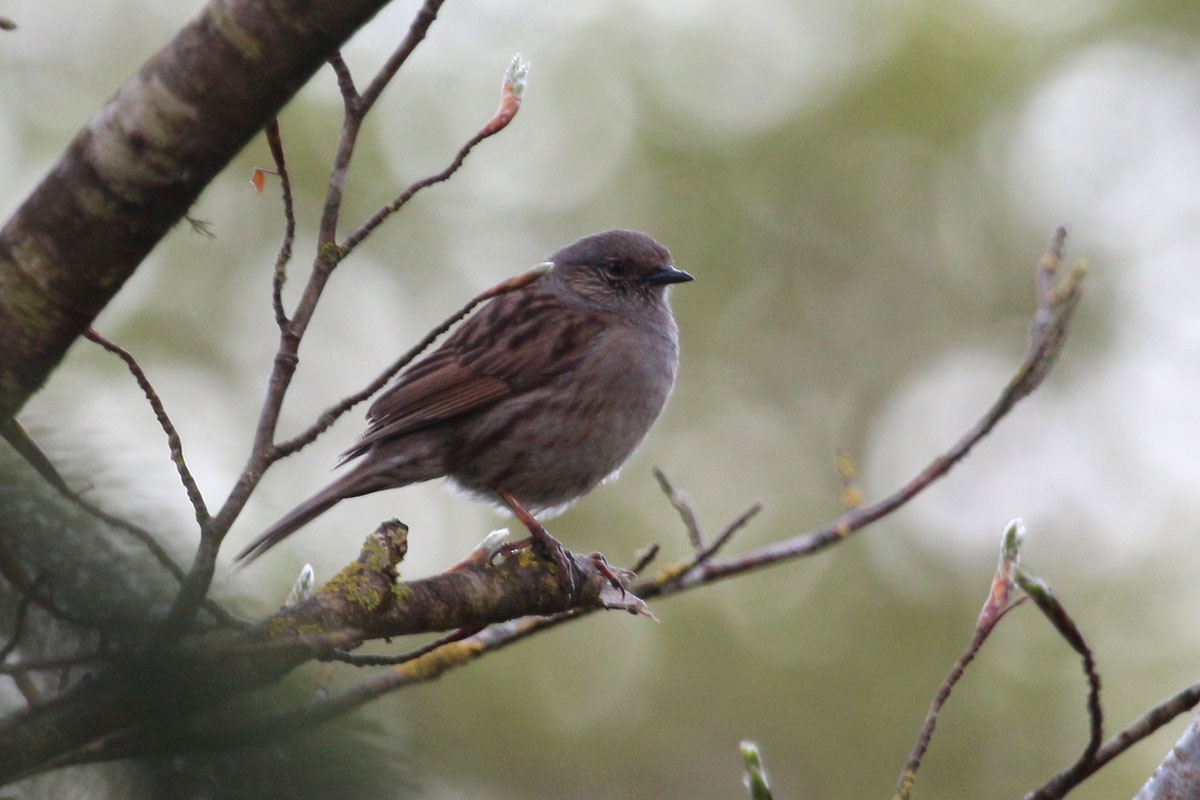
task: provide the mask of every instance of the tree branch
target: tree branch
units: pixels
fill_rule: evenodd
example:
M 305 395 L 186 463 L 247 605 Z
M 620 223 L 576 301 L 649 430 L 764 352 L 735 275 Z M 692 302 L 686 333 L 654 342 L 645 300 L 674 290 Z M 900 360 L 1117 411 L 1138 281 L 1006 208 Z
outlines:
M 0 332 L 6 343 L 0 354 L 0 419 L 12 418 L 159 240 L 177 223 L 209 182 L 357 28 L 364 24 L 385 4 L 384 0 L 349 0 L 339 3 L 312 3 L 290 0 L 266 4 L 252 0 L 214 0 L 159 53 L 150 59 L 85 126 L 56 165 L 0 231 Z

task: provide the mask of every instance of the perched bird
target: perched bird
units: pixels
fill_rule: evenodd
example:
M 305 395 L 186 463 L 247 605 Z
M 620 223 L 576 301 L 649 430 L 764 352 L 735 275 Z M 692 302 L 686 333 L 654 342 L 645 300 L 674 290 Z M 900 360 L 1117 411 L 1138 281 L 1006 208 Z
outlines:
M 251 561 L 343 499 L 444 477 L 477 498 L 507 506 L 530 531 L 536 548 L 566 568 L 565 550 L 534 518 L 569 506 L 616 471 L 638 446 L 665 405 L 675 380 L 679 355 L 677 329 L 668 301 L 668 286 L 693 279 L 673 264 L 669 251 L 644 233 L 614 230 L 585 237 L 550 256 L 551 271 L 520 289 L 492 298 L 431 354 L 406 369 L 369 409 L 367 430 L 339 463 L 358 460 L 347 472 L 264 531 L 238 555 L 238 561 Z

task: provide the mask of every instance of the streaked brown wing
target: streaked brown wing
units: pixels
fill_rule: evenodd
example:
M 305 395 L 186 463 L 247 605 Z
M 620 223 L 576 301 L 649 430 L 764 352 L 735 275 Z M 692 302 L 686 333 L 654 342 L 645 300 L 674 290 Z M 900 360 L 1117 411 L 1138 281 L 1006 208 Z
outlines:
M 492 301 L 454 333 L 439 349 L 404 372 L 375 402 L 368 411 L 369 428 L 343 459 L 359 456 L 374 443 L 481 409 L 503 398 L 541 386 L 555 376 L 574 367 L 586 349 L 606 325 L 600 313 L 578 308 L 564 308 L 558 298 L 542 293 L 517 292 Z
M 448 419 L 481 407 L 510 394 L 510 385 L 503 379 L 482 374 L 462 363 L 461 352 L 444 347 L 415 366 L 413 373 L 406 373 L 373 404 L 368 414 L 371 424 L 355 449 L 363 447 L 379 439 L 398 435 Z

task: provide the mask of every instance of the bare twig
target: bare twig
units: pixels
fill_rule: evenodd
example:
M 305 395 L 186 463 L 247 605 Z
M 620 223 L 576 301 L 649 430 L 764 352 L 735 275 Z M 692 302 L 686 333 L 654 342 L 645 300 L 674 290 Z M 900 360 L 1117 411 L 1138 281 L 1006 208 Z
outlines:
M 529 64 L 518 55 L 513 58 L 505 75 L 502 87 L 502 98 L 500 107 L 487 124 L 466 142 L 445 169 L 412 184 L 393 200 L 381 208 L 357 230 L 348 237 L 340 248 L 342 259 L 346 256 L 386 219 L 404 206 L 421 190 L 448 180 L 462 165 L 469 154 L 478 144 L 503 130 L 512 120 L 519 109 L 528 74 Z
M 217 238 L 214 232 L 212 223 L 207 220 L 203 220 L 190 215 L 185 215 L 184 219 L 189 225 L 194 233 L 211 240 Z
M 1069 782 L 1075 774 L 1083 775 L 1089 763 L 1093 760 L 1103 741 L 1103 714 L 1100 699 L 1100 678 L 1096 670 L 1094 655 L 1078 627 L 1046 583 L 1022 569 L 1018 569 L 1015 575 L 1017 584 L 1034 602 L 1068 644 L 1081 656 L 1083 669 L 1088 682 L 1088 694 L 1087 705 L 1090 727 L 1088 744 L 1074 765 L 1064 772 L 1064 780 Z
M 205 545 L 205 531 L 211 528 L 212 519 L 198 486 L 184 458 L 181 439 L 160 398 L 137 361 L 128 351 L 105 338 L 92 327 L 85 332 L 85 337 L 122 359 L 133 376 L 149 402 L 160 426 L 166 435 L 172 459 L 201 529 L 201 546 Z M 93 515 L 132 534 L 145 544 L 160 563 L 181 580 L 181 590 L 176 600 L 177 607 L 180 596 L 188 595 L 192 611 L 201 606 L 208 608 L 224 624 L 241 625 L 243 622 L 207 598 L 207 584 L 204 592 L 189 591 L 189 578 L 185 575 L 181 577 L 181 570 L 151 535 L 143 529 L 105 513 L 68 490 L 65 495 Z
M 977 628 L 969 645 L 954 665 L 937 692 L 921 728 L 917 743 L 902 772 L 895 796 L 895 800 L 906 800 L 910 797 L 916 772 L 932 738 L 938 717 L 954 687 L 962 677 L 966 669 L 978 654 L 984 643 L 994 628 L 993 624 L 985 628 Z M 1002 610 L 995 620 L 996 623 L 1025 598 Z
M 1133 723 L 1099 747 L 1084 773 L 1074 773 L 1070 770 L 1064 771 L 1037 789 L 1025 795 L 1024 800 L 1056 800 L 1063 797 L 1086 778 L 1093 774 L 1114 758 L 1157 731 L 1183 713 L 1193 709 L 1200 703 L 1200 683 L 1195 683 L 1147 711 Z
M 1118 753 L 1166 721 L 1160 714 L 1154 714 L 1154 724 L 1142 724 L 1138 733 L 1125 732 L 1109 743 L 1103 743 L 1103 716 L 1100 697 L 1100 679 L 1091 650 L 1078 627 L 1045 583 L 1019 566 L 1019 547 L 1024 532 L 1019 520 L 1015 520 L 1006 531 L 1001 560 L 987 601 L 981 610 L 972 644 L 959 660 L 938 692 L 924 724 L 913 752 L 901 773 L 895 796 L 896 800 L 908 800 L 919 766 L 932 736 L 937 717 L 951 690 L 996 624 L 1010 610 L 1025 600 L 1032 600 L 1060 634 L 1081 657 L 1088 686 L 1089 742 L 1076 762 L 1037 790 L 1026 796 L 1026 800 L 1046 800 L 1063 796 Z M 1169 704 L 1172 715 L 1192 707 L 1200 696 L 1193 687 Z M 1015 585 L 1026 594 L 1016 602 L 1008 602 Z
M 69 487 L 49 458 L 17 420 L 14 418 L 0 421 L 0 436 L 50 485 L 61 493 L 72 493 Z
M 302 334 L 326 280 L 338 258 L 336 252 L 321 252 L 335 247 L 338 226 L 349 169 L 364 118 L 359 106 L 359 97 L 350 70 L 339 52 L 328 60 L 334 72 L 343 101 L 343 122 L 326 188 L 326 194 L 318 227 L 318 256 L 307 286 L 298 306 L 297 315 L 300 319 L 298 334 Z M 409 38 L 422 20 L 420 13 L 410 27 Z M 424 37 L 424 29 L 418 36 Z
M 900 774 L 893 800 L 909 800 L 918 770 L 932 738 L 938 718 L 953 689 L 1000 620 L 1021 602 L 1009 604 L 1014 581 L 1014 574 L 1019 558 L 1019 549 L 1024 529 L 1019 520 L 1014 520 L 1006 529 L 1002 541 L 1000 561 L 994 576 L 990 590 L 978 616 L 976 626 L 970 643 L 939 687 L 917 737 L 917 741 Z
M 135 358 L 125 349 L 105 338 L 92 327 L 85 332 L 85 337 L 117 356 L 124 362 L 148 400 L 161 428 L 167 436 L 171 457 L 195 514 L 196 521 L 203 527 L 209 520 L 210 515 L 198 486 L 184 458 L 181 439 L 160 398 Z
M 641 573 L 657 556 L 660 550 L 660 544 L 654 543 L 642 550 L 631 570 L 635 575 Z
M 711 545 L 706 543 L 697 514 L 689 496 L 675 487 L 661 469 L 654 467 L 653 473 L 667 499 L 679 515 L 695 554 L 690 561 L 670 567 L 659 575 L 661 580 L 677 580 L 714 557 L 731 539 L 734 534 L 745 526 L 761 509 L 761 504 L 755 503 L 727 526 Z M 648 557 L 639 561 L 633 572 L 640 573 L 658 551 L 657 544 Z
M 343 103 L 347 114 L 359 114 L 358 109 L 353 106 L 359 101 L 359 95 L 351 72 L 340 52 L 333 55 L 328 62 L 335 74 L 339 91 L 343 99 Z
M 431 653 L 448 644 L 459 641 L 479 631 L 476 629 L 463 628 L 452 632 L 426 644 L 415 650 L 395 656 L 377 655 L 358 655 L 342 650 L 334 650 L 328 655 L 328 660 L 347 664 L 358 667 L 381 666 L 393 666 L 403 664 Z
M 403 41 L 363 93 L 361 100 L 361 113 L 366 113 L 378 99 L 386 87 L 423 39 L 434 21 L 444 0 L 426 0 L 415 17 Z
M 345 109 L 343 127 L 330 176 L 319 229 L 319 248 L 334 245 L 348 170 L 363 120 L 382 94 L 384 90 L 425 37 L 436 18 L 444 0 L 426 0 L 415 15 L 404 38 L 362 95 L 358 95 L 351 73 L 340 53 L 329 60 L 337 78 Z
M 415 16 L 404 39 L 372 84 L 368 96 L 358 96 L 350 70 L 339 53 L 328 60 L 335 73 L 343 98 L 345 110 L 342 129 L 330 174 L 318 230 L 317 252 L 309 278 L 290 322 L 281 329 L 280 343 L 261 413 L 251 460 L 245 471 L 246 476 L 256 475 L 269 465 L 281 406 L 298 361 L 298 348 L 332 271 L 348 252 L 335 243 L 349 167 L 364 117 L 387 84 L 423 39 L 434 21 L 443 0 L 426 0 Z M 229 499 L 239 506 L 244 500 L 236 491 Z M 246 496 L 257 480 L 256 476 L 243 491 Z
M 1103 745 L 1103 714 L 1100 699 L 1100 678 L 1097 672 L 1093 655 L 1089 646 L 1073 620 L 1045 582 L 1019 569 L 1016 574 L 1016 582 L 1033 600 L 1059 633 L 1081 657 L 1089 688 L 1087 704 L 1090 727 L 1088 744 L 1075 763 L 1049 781 L 1045 786 L 1032 796 L 1043 797 L 1060 796 L 1054 792 L 1065 792 L 1081 782 L 1099 767 L 1097 756 Z
M 287 275 L 287 266 L 291 259 L 296 227 L 292 190 L 279 128 L 278 118 L 273 118 L 266 126 L 265 135 L 275 166 L 275 173 L 280 179 L 282 204 L 285 222 L 285 232 L 277 255 L 272 282 L 272 304 L 277 325 L 282 329 L 290 322 L 283 307 L 282 291 Z
M 713 543 L 697 554 L 687 571 L 701 567 L 716 555 L 731 540 L 732 536 L 743 528 L 760 512 L 762 507 L 760 503 L 754 503 L 746 510 L 726 526 Z
M 706 545 L 699 521 L 690 497 L 676 489 L 661 469 L 654 467 L 653 473 L 663 492 L 672 506 L 678 514 L 683 524 L 689 541 L 695 551 L 700 552 L 706 549 Z

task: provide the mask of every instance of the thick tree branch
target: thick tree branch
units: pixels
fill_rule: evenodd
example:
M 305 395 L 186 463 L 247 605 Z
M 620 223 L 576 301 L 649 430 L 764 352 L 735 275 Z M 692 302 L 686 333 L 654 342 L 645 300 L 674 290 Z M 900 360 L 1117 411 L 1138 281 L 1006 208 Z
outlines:
M 573 600 L 563 593 L 554 566 L 521 549 L 500 560 L 483 553 L 440 575 L 411 583 L 398 582 L 397 565 L 407 549 L 407 528 L 393 520 L 370 536 L 356 561 L 344 569 L 311 598 L 282 609 L 253 628 L 237 632 L 220 631 L 189 638 L 161 652 L 139 653 L 127 662 L 115 654 L 112 669 L 94 680 L 83 682 L 54 701 L 26 711 L 0 723 L 0 783 L 65 764 L 141 755 L 200 738 L 216 736 L 212 721 L 195 715 L 228 699 L 275 682 L 290 671 L 312 659 L 331 658 L 335 651 L 353 650 L 368 640 L 456 629 L 478 630 L 511 618 L 561 614 L 575 608 L 621 608 L 637 612 L 644 607 L 632 594 L 622 597 L 588 558 L 577 559 L 579 592 Z M 459 662 L 444 649 L 413 660 L 401 670 L 405 683 L 428 678 Z M 352 691 L 353 702 L 341 697 L 332 707 L 344 711 L 379 693 L 379 686 Z M 284 720 L 313 715 L 326 718 L 332 713 L 325 706 L 286 714 Z M 276 722 L 266 720 L 243 724 L 254 730 L 273 727 Z M 483 652 L 469 639 L 455 645 Z

